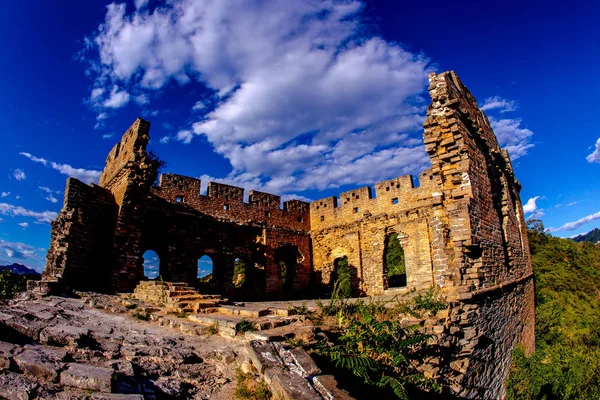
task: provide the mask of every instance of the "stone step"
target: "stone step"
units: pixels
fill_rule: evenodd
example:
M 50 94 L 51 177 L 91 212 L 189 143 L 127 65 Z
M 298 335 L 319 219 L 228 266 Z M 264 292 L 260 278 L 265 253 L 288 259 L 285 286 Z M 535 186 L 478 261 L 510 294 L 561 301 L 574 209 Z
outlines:
M 262 331 L 288 325 L 296 321 L 296 318 L 269 316 L 257 318 L 243 318 L 239 316 L 231 316 L 212 313 L 210 314 L 193 314 L 186 317 L 191 321 L 205 325 L 209 325 L 226 326 L 234 329 L 238 323 L 243 320 L 246 320 L 254 324 L 255 331 L 256 330 Z
M 262 309 L 251 309 L 243 307 L 231 306 L 224 305 L 219 307 L 214 311 L 222 314 L 252 318 L 256 318 L 272 314 L 268 308 Z

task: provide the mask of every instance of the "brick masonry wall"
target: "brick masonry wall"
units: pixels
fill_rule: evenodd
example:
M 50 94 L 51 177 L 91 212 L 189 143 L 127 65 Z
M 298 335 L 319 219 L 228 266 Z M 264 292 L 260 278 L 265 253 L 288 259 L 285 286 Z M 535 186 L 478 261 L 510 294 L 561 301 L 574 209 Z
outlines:
M 424 126 L 425 145 L 432 162 L 432 176 L 442 193 L 441 205 L 435 206 L 433 212 L 437 219 L 438 240 L 432 243 L 434 257 L 433 270 L 435 278 L 451 301 L 449 318 L 443 327 L 440 337 L 456 352 L 451 356 L 445 376 L 454 383 L 455 390 L 461 397 L 495 399 L 504 396 L 504 381 L 507 376 L 514 346 L 521 343 L 531 352 L 535 346 L 534 323 L 534 295 L 531 263 L 519 193 L 520 186 L 514 175 L 508 154 L 500 149 L 486 116 L 478 107 L 476 101 L 454 72 L 446 72 L 438 75 L 431 74 L 429 91 L 432 99 Z

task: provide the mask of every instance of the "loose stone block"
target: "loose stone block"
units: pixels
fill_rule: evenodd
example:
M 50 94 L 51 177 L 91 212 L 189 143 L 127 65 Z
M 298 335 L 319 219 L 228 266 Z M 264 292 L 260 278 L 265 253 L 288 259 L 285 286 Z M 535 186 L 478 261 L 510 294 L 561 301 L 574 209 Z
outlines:
M 112 380 L 114 372 L 113 369 L 97 367 L 75 363 L 70 363 L 66 370 L 62 372 L 60 380 L 61 384 L 82 389 L 86 389 L 104 392 L 111 392 L 112 386 Z

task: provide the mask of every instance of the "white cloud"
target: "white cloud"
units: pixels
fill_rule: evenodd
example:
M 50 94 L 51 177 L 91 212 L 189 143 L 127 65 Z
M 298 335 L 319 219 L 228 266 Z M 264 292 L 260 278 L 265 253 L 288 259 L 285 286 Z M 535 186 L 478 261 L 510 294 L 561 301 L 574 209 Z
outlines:
M 114 133 L 109 133 L 111 134 L 103 134 L 102 137 L 104 139 L 109 139 L 113 137 L 114 137 Z
M 58 202 L 58 199 L 56 198 L 51 194 L 49 194 L 45 199 L 55 204 L 56 203 Z
M 97 115 L 96 120 L 97 121 L 95 125 L 94 124 L 94 129 L 99 129 L 103 127 L 104 127 L 105 123 L 103 122 L 108 118 L 108 114 L 106 112 L 102 112 Z
M 600 219 L 600 211 L 589 215 L 572 222 L 569 222 L 563 225 L 559 228 L 554 228 L 548 229 L 552 232 L 563 230 L 574 230 L 590 222 Z
M 159 140 L 160 145 L 161 144 L 168 144 L 171 138 L 170 136 L 165 136 L 163 137 Z
M 3 197 L 1 198 L 9 196 L 12 193 L 10 192 L 2 192 L 1 194 L 0 192 L 0 197 Z
M 569 207 L 575 205 L 579 203 L 579 201 L 575 201 L 571 202 L 565 205 Z
M 521 121 L 520 119 L 501 119 L 499 120 L 493 117 L 489 117 L 490 123 L 497 137 L 500 146 L 507 149 L 512 160 L 515 160 L 527 154 L 527 150 L 535 146 L 531 142 L 531 138 L 533 133 L 530 129 L 520 127 Z
M 96 102 L 104 93 L 104 88 L 98 87 L 91 90 L 90 100 L 93 102 Z
M 523 207 L 523 212 L 526 214 L 532 213 L 536 211 L 537 210 L 537 206 L 536 202 L 540 197 L 541 196 L 536 196 L 534 197 L 529 199 L 525 205 Z
M 40 272 L 44 269 L 45 264 L 44 249 L 39 249 L 21 242 L 8 242 L 0 239 L 0 264 L 10 264 L 14 262 L 18 262 L 23 264 Z
M 138 10 L 143 8 L 148 4 L 149 0 L 134 0 L 135 5 Z
M 197 102 L 193 107 L 201 115 L 191 127 L 182 129 L 176 135 L 177 140 L 189 144 L 196 135 L 204 135 L 217 152 L 229 160 L 233 168 L 229 179 L 245 182 L 258 182 L 260 186 L 276 192 L 302 190 L 318 187 L 366 183 L 404 174 L 417 172 L 429 166 L 429 160 L 423 148 L 421 136 L 425 107 L 421 96 L 427 87 L 428 60 L 424 55 L 411 53 L 399 44 L 385 41 L 379 37 L 363 36 L 360 15 L 364 4 L 358 1 L 281 1 L 205 2 L 185 0 L 154 9 L 126 13 L 125 4 L 111 4 L 94 40 L 98 54 L 93 61 L 96 80 L 110 85 L 148 91 L 162 89 L 171 81 L 186 85 L 192 79 L 203 83 L 215 93 L 210 103 L 217 106 L 209 112 Z
M 149 96 L 145 94 L 141 94 L 139 95 L 134 97 L 134 102 L 139 105 L 145 105 L 149 103 L 150 102 L 149 97 Z
M 600 163 L 600 137 L 596 142 L 594 152 L 587 156 L 586 159 L 589 163 L 591 163 L 595 162 Z
M 17 181 L 21 181 L 26 179 L 26 175 L 23 170 L 19 169 L 15 169 L 13 172 L 13 176 Z
M 18 225 L 25 229 L 25 228 L 29 227 L 29 223 L 25 222 L 20 222 L 22 223 L 18 223 Z
M 101 174 L 101 171 L 93 170 L 88 170 L 81 168 L 75 168 L 67 164 L 62 164 L 51 161 L 49 162 L 42 158 L 35 157 L 28 153 L 19 153 L 25 156 L 35 162 L 39 162 L 46 166 L 49 164 L 51 168 L 55 169 L 61 173 L 78 179 L 86 183 L 93 183 L 97 182 Z
M 193 138 L 194 135 L 193 134 L 191 130 L 181 130 L 177 133 L 176 137 L 178 141 L 179 140 L 186 144 L 189 144 Z
M 20 152 L 19 154 L 24 156 L 37 163 L 40 163 L 44 165 L 47 165 L 47 160 L 43 158 L 39 158 L 34 156 L 29 153 L 25 152 Z
M 129 101 L 130 96 L 125 90 L 119 91 L 118 87 L 114 86 L 108 99 L 104 100 L 103 106 L 109 108 L 119 108 L 125 106 Z
M 480 106 L 480 110 L 486 111 L 494 109 L 499 109 L 500 113 L 502 113 L 517 110 L 518 106 L 516 102 L 512 100 L 508 100 L 503 98 L 499 96 L 495 96 L 484 99 L 484 105 Z
M 192 108 L 193 111 L 197 111 L 205 109 L 206 107 L 203 103 L 202 101 L 197 101 Z
M 46 211 L 38 212 L 26 209 L 20 206 L 17 206 L 6 203 L 0 203 L 0 214 L 14 216 L 19 216 L 30 217 L 34 218 L 39 222 L 46 222 L 48 223 L 55 219 L 58 215 L 58 213 L 51 211 Z
M 55 162 L 51 162 L 50 164 L 52 168 L 67 176 L 73 177 L 82 181 L 86 183 L 96 183 L 101 175 L 101 171 L 93 170 L 88 170 L 81 168 L 75 168 L 67 164 L 60 164 Z
M 47 187 L 41 186 L 37 188 L 44 192 L 48 193 L 52 193 L 55 192 L 51 189 Z

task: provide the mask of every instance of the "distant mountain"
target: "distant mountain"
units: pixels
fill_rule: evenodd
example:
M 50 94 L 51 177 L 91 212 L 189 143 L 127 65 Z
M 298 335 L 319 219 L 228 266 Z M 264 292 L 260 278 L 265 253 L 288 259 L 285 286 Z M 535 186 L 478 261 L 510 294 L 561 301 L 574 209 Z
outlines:
M 16 274 L 27 275 L 36 275 L 40 276 L 40 274 L 36 271 L 21 264 L 16 263 L 12 263 L 14 264 L 8 265 L 0 266 L 0 270 L 2 270 L 7 269 Z
M 575 237 L 572 239 L 576 242 L 581 242 L 585 241 L 594 243 L 598 243 L 600 240 L 600 228 L 596 228 L 591 231 L 585 234 L 579 235 Z

